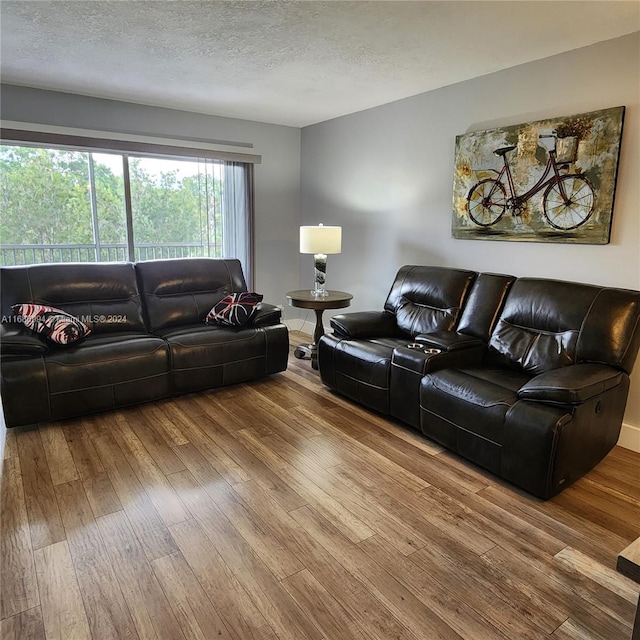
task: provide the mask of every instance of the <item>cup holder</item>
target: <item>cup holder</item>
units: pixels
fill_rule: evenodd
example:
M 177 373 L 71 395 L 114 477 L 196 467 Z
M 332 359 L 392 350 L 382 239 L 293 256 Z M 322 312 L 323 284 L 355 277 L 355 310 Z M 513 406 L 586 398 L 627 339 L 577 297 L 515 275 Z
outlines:
M 433 355 L 437 354 L 442 353 L 442 349 L 436 348 L 428 348 L 424 349 L 424 343 L 410 343 L 406 345 L 407 348 L 415 350 L 420 350 L 429 355 Z

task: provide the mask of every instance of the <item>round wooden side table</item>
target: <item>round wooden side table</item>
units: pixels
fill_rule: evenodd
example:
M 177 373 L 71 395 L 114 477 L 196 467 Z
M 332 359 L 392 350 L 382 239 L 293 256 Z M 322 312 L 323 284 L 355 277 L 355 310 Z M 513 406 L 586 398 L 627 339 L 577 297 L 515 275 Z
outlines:
M 316 317 L 316 324 L 314 334 L 314 342 L 310 345 L 305 345 L 296 349 L 296 356 L 304 359 L 306 352 L 309 352 L 313 368 L 317 370 L 317 345 L 324 332 L 324 328 L 322 320 L 322 316 L 325 309 L 336 309 L 348 307 L 351 303 L 353 297 L 350 293 L 339 291 L 328 290 L 326 296 L 321 297 L 317 297 L 312 294 L 310 290 L 289 291 L 285 296 L 290 306 L 314 310 Z

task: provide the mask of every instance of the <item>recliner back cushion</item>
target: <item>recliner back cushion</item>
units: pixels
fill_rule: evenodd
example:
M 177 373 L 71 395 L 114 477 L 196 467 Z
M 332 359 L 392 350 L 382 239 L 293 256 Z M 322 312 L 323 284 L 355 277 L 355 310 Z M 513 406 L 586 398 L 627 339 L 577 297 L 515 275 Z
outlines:
M 640 345 L 640 292 L 631 290 L 608 288 L 600 289 L 589 311 L 577 345 L 577 353 L 580 360 L 603 363 L 618 367 L 631 374 Z
M 491 350 L 495 352 L 498 362 L 519 368 L 534 375 L 550 370 L 575 363 L 575 349 L 578 335 L 578 331 L 554 332 L 547 333 L 520 327 L 516 327 L 507 322 L 499 321 L 490 343 Z
M 476 277 L 476 272 L 439 267 L 407 265 L 399 270 L 384 306 L 385 310 L 395 314 L 398 327 L 410 337 L 439 330 L 453 330 L 457 324 L 464 301 Z
M 601 289 L 594 286 L 561 281 L 520 278 L 511 286 L 503 311 L 490 338 L 488 357 L 490 361 L 522 370 L 533 375 L 572 364 L 578 361 L 577 352 L 578 339 L 590 309 Z
M 203 322 L 208 312 L 227 294 L 247 291 L 240 261 L 235 259 L 191 258 L 192 259 L 156 260 L 136 263 L 136 269 L 140 290 L 143 297 L 149 330 L 154 331 L 173 326 Z
M 94 334 L 122 331 L 145 331 L 141 302 L 133 263 L 63 263 L 59 264 L 42 264 L 19 267 L 3 267 L 0 272 L 0 279 L 2 287 L 2 318 L 11 316 L 11 305 L 23 303 L 42 304 L 58 308 L 78 318 L 88 326 Z

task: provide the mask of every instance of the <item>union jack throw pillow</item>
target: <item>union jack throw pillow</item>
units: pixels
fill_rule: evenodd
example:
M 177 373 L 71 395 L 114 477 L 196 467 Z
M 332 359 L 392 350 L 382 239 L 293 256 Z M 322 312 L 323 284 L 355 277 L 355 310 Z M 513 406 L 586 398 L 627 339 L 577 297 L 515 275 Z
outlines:
M 33 304 L 17 304 L 12 306 L 12 310 L 26 327 L 44 336 L 55 343 L 63 345 L 74 343 L 91 333 L 89 327 L 75 317 L 59 309 L 45 305 Z
M 230 294 L 221 299 L 209 312 L 205 321 L 208 324 L 214 322 L 222 325 L 231 326 L 242 326 L 248 323 L 253 316 L 256 310 L 256 306 L 263 300 L 263 296 L 254 292 L 243 292 Z

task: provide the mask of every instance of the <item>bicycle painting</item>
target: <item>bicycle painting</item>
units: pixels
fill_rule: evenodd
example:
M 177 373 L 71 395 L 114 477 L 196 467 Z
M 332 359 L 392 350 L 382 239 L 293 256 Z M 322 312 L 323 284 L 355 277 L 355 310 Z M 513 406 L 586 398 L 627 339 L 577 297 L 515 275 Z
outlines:
M 565 118 L 558 118 L 456 136 L 456 148 L 452 231 L 455 238 L 606 244 L 610 238 L 612 213 L 624 111 L 624 106 Z

